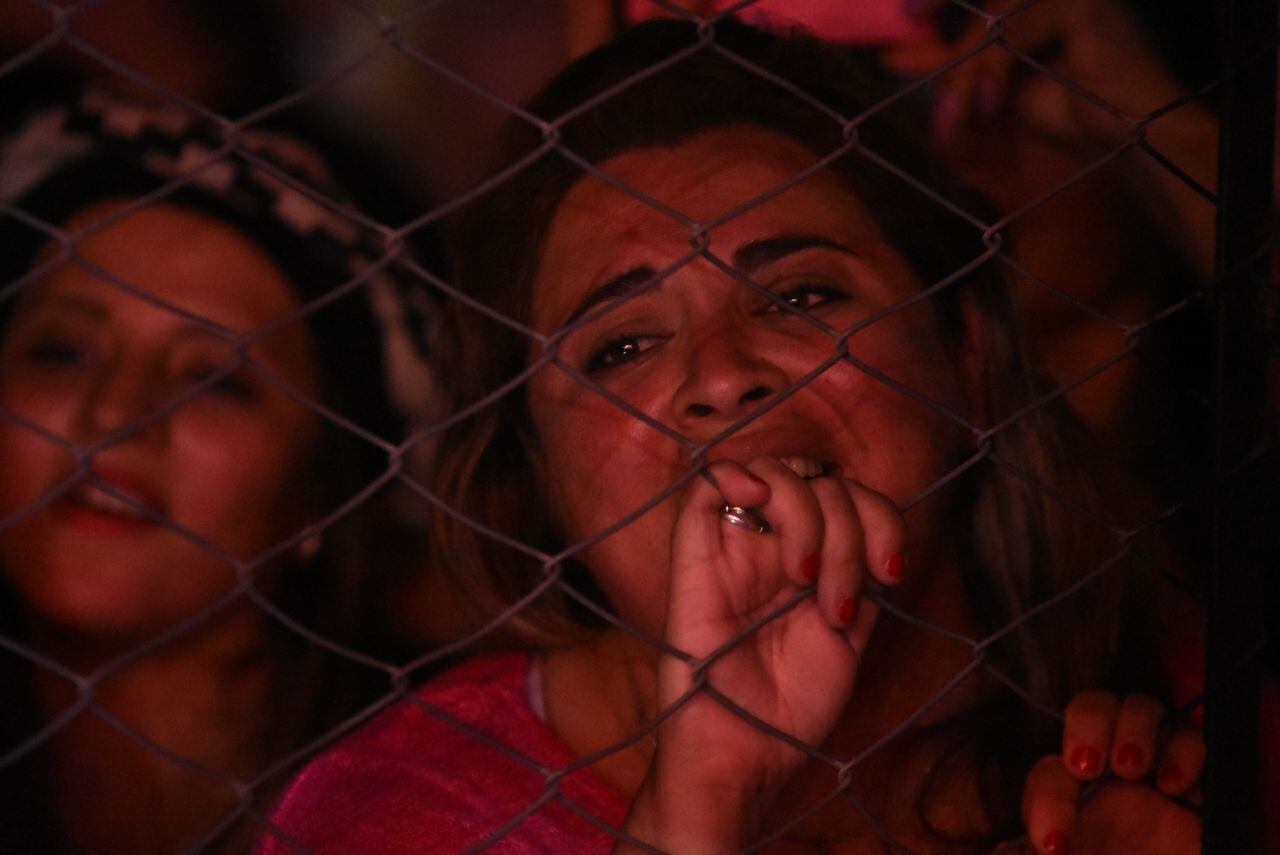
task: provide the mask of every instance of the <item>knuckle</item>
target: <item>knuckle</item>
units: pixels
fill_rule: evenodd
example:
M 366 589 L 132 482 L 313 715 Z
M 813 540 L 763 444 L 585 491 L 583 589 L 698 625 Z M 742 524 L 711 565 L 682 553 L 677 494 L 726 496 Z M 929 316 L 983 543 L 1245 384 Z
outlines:
M 854 494 L 859 491 L 867 489 L 861 482 L 855 479 L 846 477 L 842 477 L 838 479 L 845 487 L 849 493 Z
M 845 479 L 851 494 L 861 501 L 883 513 L 888 516 L 900 517 L 901 513 L 896 503 L 887 495 L 866 485 L 859 481 L 851 479 Z
M 847 492 L 837 483 L 833 479 L 825 478 L 817 478 L 806 482 L 812 492 L 818 500 L 825 503 L 838 502 L 845 504 L 850 504 Z
M 728 459 L 721 459 L 713 462 L 707 465 L 706 469 L 714 475 L 718 473 L 737 472 L 743 472 L 747 471 L 747 467 L 736 461 Z
M 1080 692 L 1068 703 L 1067 710 L 1068 715 L 1082 716 L 1113 715 L 1118 708 L 1118 701 L 1115 695 L 1110 692 L 1099 689 L 1091 689 Z

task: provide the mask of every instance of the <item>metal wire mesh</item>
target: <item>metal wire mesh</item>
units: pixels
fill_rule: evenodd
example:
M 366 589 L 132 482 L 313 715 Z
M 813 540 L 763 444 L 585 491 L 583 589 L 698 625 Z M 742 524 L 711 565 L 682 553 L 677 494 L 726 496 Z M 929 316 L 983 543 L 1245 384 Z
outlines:
M 2 530 L 16 533 L 87 483 L 159 528 L 175 533 L 224 566 L 228 582 L 212 597 L 167 627 L 83 670 L 37 649 L 14 623 L 0 634 L 0 645 L 20 670 L 63 684 L 71 700 L 0 748 L 0 767 L 31 775 L 29 763 L 82 716 L 91 716 L 219 793 L 220 817 L 183 846 L 191 851 L 216 850 L 243 828 L 309 852 L 296 830 L 273 823 L 267 809 L 288 773 L 397 703 L 410 705 L 542 779 L 542 794 L 471 841 L 475 850 L 499 846 L 549 804 L 558 804 L 616 841 L 654 851 L 565 792 L 575 775 L 652 737 L 688 703 L 706 697 L 835 773 L 835 785 L 751 844 L 763 850 L 836 803 L 862 818 L 887 851 L 907 851 L 855 787 L 857 772 L 980 674 L 998 682 L 1041 723 L 1062 720 L 1055 700 L 1007 675 L 992 653 L 1033 623 L 1053 620 L 1088 591 L 1161 557 L 1158 537 L 1206 516 L 1207 503 L 1195 474 L 1134 518 L 1080 498 L 1068 484 L 1048 483 L 999 448 L 1010 431 L 1057 407 L 1104 372 L 1133 364 L 1202 408 L 1227 406 L 1176 372 L 1176 366 L 1147 344 L 1170 327 L 1202 316 L 1230 278 L 1249 307 L 1271 247 L 1263 234 L 1226 257 L 1189 292 L 1163 296 L 1139 316 L 1109 312 L 1053 282 L 1051 272 L 1031 267 L 1007 235 L 1073 189 L 1125 169 L 1151 172 L 1210 213 L 1225 194 L 1155 143 L 1154 125 L 1236 85 L 1269 59 L 1274 83 L 1274 33 L 1242 54 L 1211 84 L 1136 113 L 1108 101 L 1007 35 L 1020 18 L 1044 3 L 1032 0 L 996 10 L 950 0 L 958 19 L 985 29 L 985 36 L 851 116 L 731 48 L 720 36 L 726 20 L 756 5 L 750 0 L 702 16 L 657 0 L 665 12 L 697 24 L 689 45 L 559 115 L 537 115 L 434 58 L 404 35 L 411 22 L 441 3 L 419 3 L 390 16 L 364 0 L 344 0 L 343 7 L 363 22 L 369 46 L 317 77 L 233 119 L 155 81 L 77 32 L 77 18 L 111 1 L 59 4 L 28 0 L 28 8 L 47 14 L 48 29 L 0 62 L 1 79 L 59 50 L 72 50 L 104 71 L 209 122 L 221 136 L 207 157 L 89 226 L 42 220 L 10 203 L 0 213 L 42 235 L 49 248 L 36 266 L 4 285 L 0 300 L 11 307 L 69 262 L 147 306 L 173 314 L 225 344 L 230 358 L 216 371 L 89 444 L 75 441 L 15 409 L 0 409 L 9 434 L 22 431 L 61 450 L 72 465 L 32 503 L 0 521 Z M 976 471 L 1007 480 L 1071 514 L 1107 546 L 1098 562 L 1078 569 L 1072 583 L 1031 602 L 1011 620 L 981 635 L 959 632 L 901 607 L 878 587 L 867 591 L 888 620 L 949 641 L 966 651 L 965 662 L 919 710 L 851 753 L 807 743 L 762 720 L 716 688 L 712 667 L 746 639 L 813 597 L 816 586 L 803 587 L 707 655 L 695 656 L 620 618 L 574 571 L 586 553 L 698 482 L 717 447 L 782 406 L 834 366 L 849 366 L 951 425 L 968 440 L 964 458 L 899 507 L 904 514 Z M 161 298 L 79 253 L 94 236 L 197 182 L 207 167 L 227 159 L 254 166 L 333 216 L 370 232 L 377 244 L 375 263 L 265 324 L 239 330 Z M 164 423 L 243 369 L 317 415 L 327 430 L 383 460 L 379 474 L 254 555 L 241 555 L 167 516 L 95 471 L 95 460 Z M 451 505 L 432 481 L 406 464 L 411 457 L 524 389 L 532 377 L 557 370 L 680 449 L 690 462 L 682 475 L 591 536 L 547 549 Z M 258 128 L 359 73 L 370 61 L 389 55 L 408 61 L 525 124 L 539 143 L 459 194 L 394 226 L 371 217 L 264 158 L 248 141 Z M 631 287 L 622 300 L 593 309 L 548 333 L 489 305 L 406 248 L 414 239 L 550 158 L 559 160 L 651 209 L 688 234 L 688 252 Z M 828 119 L 842 143 L 771 191 L 710 219 L 695 219 L 654 198 L 564 142 L 567 126 L 630 89 L 706 54 L 771 84 Z M 635 405 L 560 354 L 566 339 L 627 302 L 651 293 L 697 262 L 706 265 L 831 339 L 829 356 L 710 437 L 692 438 Z M 269 594 L 270 567 L 394 490 L 408 493 L 422 512 L 440 515 L 483 541 L 504 545 L 541 571 L 514 597 L 457 636 L 394 659 L 298 618 Z M 714 249 L 714 234 L 844 158 L 859 159 L 966 225 L 978 249 L 966 264 L 849 326 L 835 329 L 752 279 Z M 622 739 L 562 765 L 547 766 L 523 745 L 509 743 L 414 691 L 420 678 L 490 644 L 551 596 L 691 667 L 693 681 L 687 693 Z M 360 672 L 378 688 L 319 729 L 296 733 L 245 776 L 176 750 L 99 701 L 101 688 L 142 660 L 216 625 L 219 617 L 247 602 L 293 643 Z M 275 372 L 256 353 L 275 334 L 366 292 L 383 270 L 415 278 L 453 311 L 482 315 L 523 343 L 523 369 L 400 438 L 390 438 Z M 902 165 L 896 151 L 879 151 L 864 139 L 864 128 L 981 58 L 996 52 L 1064 97 L 1110 117 L 1126 138 L 1095 149 L 1067 174 L 1054 177 L 994 217 Z M 1000 269 L 1021 291 L 1106 329 L 1124 343 L 983 424 L 860 358 L 850 343 L 862 331 L 958 287 L 965 277 L 981 269 Z M 1218 458 L 1220 492 L 1275 454 L 1257 430 Z M 1210 721 L 1216 692 L 1234 678 L 1223 661 L 1255 661 L 1266 640 L 1255 614 L 1210 672 Z M 1240 721 L 1257 701 L 1245 691 L 1221 717 Z M 1256 399 L 1233 409 L 1236 418 L 1255 418 L 1261 411 Z M 1250 309 L 1237 310 L 1228 323 L 1251 324 Z M 1196 696 L 1177 712 L 1188 715 L 1203 702 Z M 1251 173 L 1233 180 L 1270 186 Z M 1208 235 L 1196 234 L 1187 243 L 1208 246 Z

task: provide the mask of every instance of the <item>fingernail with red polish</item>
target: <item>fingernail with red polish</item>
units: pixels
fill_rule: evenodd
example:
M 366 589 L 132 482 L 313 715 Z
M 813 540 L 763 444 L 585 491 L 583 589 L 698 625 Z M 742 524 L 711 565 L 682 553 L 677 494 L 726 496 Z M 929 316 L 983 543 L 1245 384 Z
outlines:
M 1080 746 L 1071 753 L 1070 760 L 1070 767 L 1078 774 L 1089 776 L 1097 775 L 1101 771 L 1102 759 L 1100 752 L 1091 746 Z
M 1183 771 L 1179 765 L 1170 761 L 1164 765 L 1159 775 L 1159 784 L 1161 788 L 1168 790 L 1176 789 L 1183 782 Z
M 1142 747 L 1135 743 L 1130 742 L 1122 745 L 1117 749 L 1115 760 L 1117 766 L 1132 769 L 1138 769 L 1143 767 L 1145 763 L 1145 753 Z
M 889 579 L 897 580 L 901 578 L 905 569 L 905 559 L 902 553 L 895 553 L 887 559 L 885 570 L 886 575 Z
M 1043 841 L 1043 849 L 1051 855 L 1069 855 L 1070 849 L 1070 842 L 1066 833 L 1059 830 L 1048 833 Z
M 818 575 L 819 563 L 819 555 L 813 554 L 806 557 L 803 561 L 801 569 L 803 577 L 811 581 L 816 579 Z
M 839 604 L 838 611 L 838 617 L 841 622 L 847 624 L 851 623 L 854 620 L 856 609 L 855 599 L 851 598 L 847 598 Z

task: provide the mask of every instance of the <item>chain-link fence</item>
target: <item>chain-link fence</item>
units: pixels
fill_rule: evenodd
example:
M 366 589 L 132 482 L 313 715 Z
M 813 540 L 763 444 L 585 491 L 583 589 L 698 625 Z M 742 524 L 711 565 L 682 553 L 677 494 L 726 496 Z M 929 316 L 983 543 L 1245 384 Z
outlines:
M 1063 750 L 1063 707 L 1083 690 L 1154 694 L 1173 709 L 1145 757 L 1070 758 L 1085 779 L 1076 852 L 1107 831 L 1161 842 L 1200 833 L 1200 792 L 1182 738 L 1203 723 L 1209 744 L 1202 805 L 1205 852 L 1261 852 L 1274 688 L 1264 627 L 1275 550 L 1275 293 L 1271 285 L 1276 3 L 1235 1 L 1222 9 L 1058 0 L 974 3 L 418 3 L 246 4 L 13 0 L 6 10 L 0 317 L 0 647 L 6 684 L 0 818 L 9 851 L 376 851 L 702 849 L 714 838 L 720 805 L 757 797 L 720 840 L 759 850 L 983 851 L 1067 845 L 1025 835 L 1021 798 L 1037 759 Z M 552 69 L 623 32 L 527 102 Z M 474 152 L 505 121 L 493 159 Z

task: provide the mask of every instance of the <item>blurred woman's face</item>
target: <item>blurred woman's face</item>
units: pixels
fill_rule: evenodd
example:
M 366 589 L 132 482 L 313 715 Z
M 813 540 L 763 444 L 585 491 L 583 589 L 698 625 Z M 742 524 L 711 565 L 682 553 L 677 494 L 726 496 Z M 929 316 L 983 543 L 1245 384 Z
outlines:
M 247 559 L 296 529 L 303 519 L 304 477 L 318 438 L 320 418 L 245 365 L 163 416 L 156 411 L 235 360 L 234 347 L 186 317 L 126 293 L 85 267 L 69 262 L 21 294 L 0 346 L 0 406 L 34 427 L 0 417 L 0 569 L 37 618 L 66 629 L 117 637 L 143 637 L 205 606 L 235 583 L 235 570 L 214 549 Z M 265 254 L 232 227 L 188 209 L 162 205 L 135 212 L 80 243 L 79 256 L 164 303 L 236 331 L 251 331 L 298 306 L 289 282 Z M 248 352 L 264 369 L 305 393 L 317 391 L 316 358 L 305 330 L 294 322 L 256 342 Z M 130 503 L 78 476 L 75 456 L 64 445 L 85 449 L 108 440 L 92 457 L 92 471 Z M 71 220 L 72 228 L 101 219 L 125 203 L 93 205 Z M 131 505 L 140 505 L 214 547 L 208 550 Z
M 553 218 L 534 283 L 534 327 L 546 334 L 604 306 L 611 309 L 568 334 L 559 347 L 559 359 L 622 401 L 693 443 L 707 443 L 771 398 L 818 373 L 783 402 L 710 448 L 708 459 L 778 457 L 804 476 L 839 471 L 905 504 L 950 470 L 973 443 L 955 421 L 843 359 L 821 369 L 836 354 L 835 336 L 772 303 L 705 258 L 697 258 L 639 297 L 621 303 L 619 295 L 690 253 L 690 228 L 600 179 L 588 177 L 573 186 Z M 905 259 L 886 243 L 870 215 L 830 172 L 820 172 L 711 230 L 710 250 L 722 263 L 838 332 L 919 293 L 922 286 Z M 689 449 L 627 412 L 553 364 L 532 376 L 528 390 L 548 490 L 569 544 L 592 537 L 647 502 L 690 468 Z M 704 132 L 674 147 L 637 150 L 603 164 L 604 171 L 699 223 L 706 223 L 779 187 L 816 161 L 808 150 L 778 133 L 744 127 Z M 941 345 L 936 314 L 927 300 L 886 316 L 849 337 L 849 352 L 857 361 L 968 419 L 968 366 Z M 584 553 L 587 562 L 623 617 L 651 630 L 661 631 L 676 501 L 670 498 Z M 936 549 L 940 506 L 924 501 L 907 515 L 912 563 L 921 568 Z

